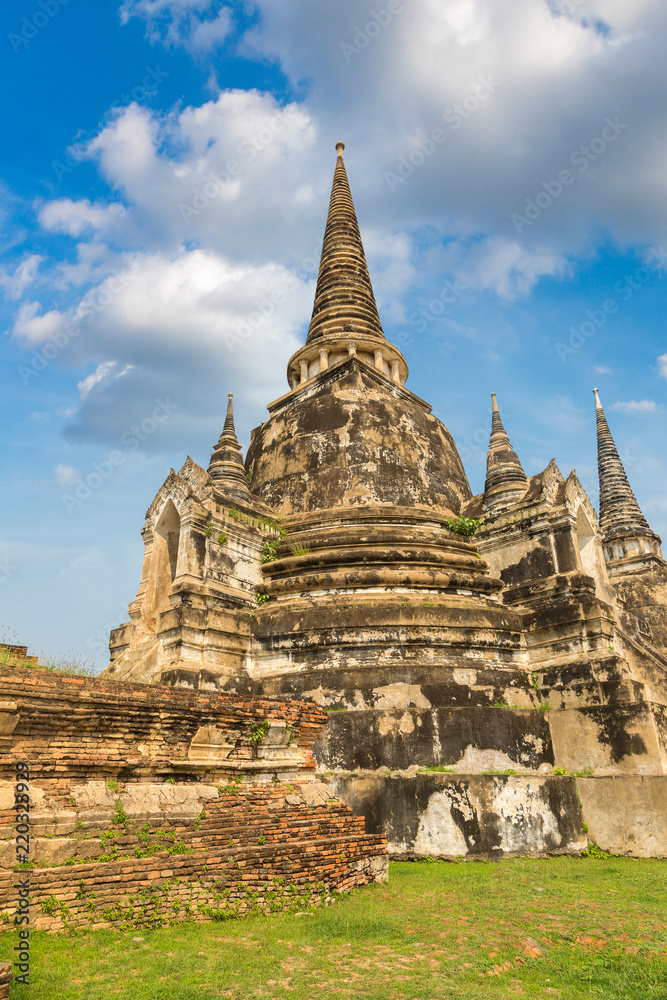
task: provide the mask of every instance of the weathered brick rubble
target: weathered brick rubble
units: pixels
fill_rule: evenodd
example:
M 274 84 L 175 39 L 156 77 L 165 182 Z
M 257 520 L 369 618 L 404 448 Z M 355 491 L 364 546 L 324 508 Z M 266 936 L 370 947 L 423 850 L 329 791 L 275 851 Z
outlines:
M 5 712 L 13 704 L 16 717 L 9 750 L 0 757 L 0 898 L 9 901 L 3 913 L 10 921 L 16 908 L 13 789 L 17 760 L 28 761 L 31 775 L 31 927 L 44 928 L 157 925 L 183 919 L 223 919 L 257 909 L 274 911 L 319 905 L 338 893 L 386 877 L 386 838 L 364 833 L 364 822 L 313 777 L 312 744 L 327 721 L 323 711 L 304 702 L 275 699 L 241 699 L 234 696 L 58 676 L 41 670 L 6 668 L 0 671 L 0 691 Z

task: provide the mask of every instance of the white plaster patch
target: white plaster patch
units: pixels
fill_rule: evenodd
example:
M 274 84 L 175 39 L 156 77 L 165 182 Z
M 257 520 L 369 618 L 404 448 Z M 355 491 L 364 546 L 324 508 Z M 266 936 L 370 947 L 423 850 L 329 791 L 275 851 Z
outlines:
M 378 731 L 381 736 L 385 736 L 395 731 L 397 727 L 396 721 L 392 716 L 387 714 L 379 717 L 378 722 Z
M 477 671 L 472 669 L 454 669 L 452 672 L 452 680 L 458 685 L 469 687 L 474 687 L 477 682 Z
M 437 856 L 455 856 L 467 854 L 468 848 L 463 834 L 453 819 L 451 812 L 452 803 L 448 791 L 439 791 L 431 795 L 426 809 L 422 815 L 414 845 L 414 853 L 419 854 Z M 465 806 L 472 816 L 468 803 L 456 802 L 462 810 Z
M 406 711 L 401 717 L 399 724 L 399 730 L 402 734 L 406 735 L 414 731 L 415 727 L 413 719 L 410 713 Z
M 547 851 L 559 844 L 561 837 L 556 819 L 549 807 L 540 794 L 541 784 L 519 780 L 508 779 L 504 781 L 493 801 L 492 807 L 499 817 L 500 846 L 504 852 L 533 851 Z
M 431 705 L 430 701 L 424 696 L 420 686 L 401 682 L 373 689 L 374 707 L 385 710 L 398 709 L 410 707 L 429 709 Z

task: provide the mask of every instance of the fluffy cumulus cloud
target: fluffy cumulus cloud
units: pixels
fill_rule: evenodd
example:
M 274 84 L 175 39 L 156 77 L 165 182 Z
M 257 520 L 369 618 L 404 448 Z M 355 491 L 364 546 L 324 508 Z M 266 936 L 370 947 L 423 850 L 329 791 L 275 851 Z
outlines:
M 587 248 L 602 217 L 618 241 L 652 242 L 663 234 L 667 218 L 666 177 L 661 167 L 667 151 L 659 96 L 666 82 L 667 60 L 655 61 L 656 47 L 665 45 L 667 8 L 658 0 L 626 5 L 610 0 L 516 0 L 510 5 L 490 0 L 421 0 L 415 4 L 342 2 L 315 6 L 308 0 L 258 0 L 262 18 L 247 42 L 263 55 L 277 59 L 291 80 L 312 80 L 309 105 L 316 110 L 323 134 L 341 133 L 361 162 L 360 172 L 374 187 L 388 217 L 434 222 L 462 231 L 500 234 L 533 247 L 547 243 L 553 253 Z
M 124 207 L 117 203 L 93 205 L 87 198 L 75 202 L 67 197 L 44 204 L 39 214 L 39 220 L 44 228 L 49 231 L 77 237 L 84 233 L 100 232 L 112 229 L 123 217 L 125 213 Z
M 667 379 L 667 353 L 666 353 L 659 356 L 657 360 L 658 368 L 659 373 L 662 377 Z
M 68 432 L 73 436 L 115 439 L 127 414 L 135 419 L 150 401 L 179 387 L 181 408 L 171 428 L 199 420 L 222 391 L 245 385 L 245 403 L 260 403 L 284 388 L 281 368 L 307 325 L 331 178 L 334 141 L 346 140 L 346 161 L 381 312 L 388 324 L 405 322 L 408 295 L 430 302 L 436 282 L 513 301 L 529 295 L 541 278 L 566 277 L 574 259 L 596 251 L 600 234 L 624 248 L 660 245 L 667 222 L 667 176 L 662 168 L 667 152 L 660 95 L 667 83 L 667 59 L 654 59 L 647 74 L 647 54 L 665 46 L 667 7 L 659 0 L 517 0 L 501 6 L 493 0 L 392 0 L 313 3 L 309 0 L 256 0 L 257 19 L 239 43 L 240 55 L 278 63 L 300 99 L 286 102 L 256 90 L 227 90 L 200 105 L 155 112 L 134 102 L 110 115 L 97 136 L 79 147 L 79 157 L 94 164 L 110 190 L 107 199 L 60 198 L 40 203 L 38 214 L 44 232 L 72 242 L 67 258 L 46 269 L 36 255 L 0 275 L 0 286 L 19 303 L 12 333 L 33 357 L 48 348 L 52 364 L 78 366 L 79 406 Z M 210 0 L 124 0 L 120 19 L 142 18 L 153 41 L 204 51 L 227 37 L 232 25 L 228 8 Z
M 170 396 L 174 407 L 168 433 L 185 444 L 199 422 L 212 423 L 219 420 L 224 392 L 242 389 L 255 406 L 286 390 L 285 359 L 299 344 L 298 334 L 306 321 L 313 293 L 312 283 L 282 265 L 235 265 L 213 252 L 182 250 L 170 258 L 157 254 L 133 254 L 122 259 L 117 270 L 66 310 L 40 311 L 37 302 L 24 303 L 14 326 L 13 337 L 32 349 L 31 359 L 21 368 L 25 382 L 38 375 L 48 363 L 95 367 L 78 383 L 79 405 L 66 432 L 72 440 L 117 441 L 129 425 L 145 418 L 158 401 Z M 145 447 L 161 443 L 157 437 Z

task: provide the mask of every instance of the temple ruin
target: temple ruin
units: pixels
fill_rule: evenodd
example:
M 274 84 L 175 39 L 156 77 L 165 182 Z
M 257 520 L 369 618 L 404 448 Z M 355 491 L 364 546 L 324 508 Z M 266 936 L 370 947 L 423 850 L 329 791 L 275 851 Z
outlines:
M 387 836 L 391 853 L 400 856 L 578 852 L 590 841 L 621 854 L 657 855 L 667 853 L 667 563 L 628 483 L 596 390 L 600 499 L 599 519 L 574 471 L 565 479 L 553 460 L 539 475 L 527 476 L 503 425 L 494 395 L 485 492 L 473 497 L 454 439 L 426 402 L 407 389 L 408 366 L 401 352 L 387 340 L 380 322 L 339 142 L 312 317 L 306 341 L 287 363 L 287 393 L 268 404 L 268 418 L 253 431 L 245 462 L 235 433 L 231 394 L 224 426 L 206 469 L 189 457 L 178 473 L 172 469 L 146 513 L 142 579 L 127 622 L 111 633 L 109 679 L 246 697 L 297 699 L 324 709 L 329 719 L 313 747 L 319 775 L 366 823 L 367 833 Z M 212 744 L 211 759 L 225 752 Z

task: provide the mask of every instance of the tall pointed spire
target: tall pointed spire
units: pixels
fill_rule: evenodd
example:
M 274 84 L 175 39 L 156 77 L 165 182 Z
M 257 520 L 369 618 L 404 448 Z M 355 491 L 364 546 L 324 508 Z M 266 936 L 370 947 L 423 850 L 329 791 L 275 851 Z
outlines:
M 512 447 L 500 416 L 495 393 L 492 393 L 492 421 L 490 441 L 487 457 L 487 472 L 485 486 L 485 501 L 488 507 L 498 507 L 521 496 L 527 490 L 528 480 L 520 461 Z
M 337 157 L 312 316 L 306 343 L 310 343 L 328 334 L 344 334 L 357 333 L 384 343 L 385 339 L 377 309 L 343 158 L 344 143 L 336 143 Z
M 598 465 L 600 492 L 600 527 L 605 535 L 609 533 L 630 535 L 653 534 L 638 504 L 631 488 L 607 423 L 597 389 L 593 389 L 596 407 Z
M 314 377 L 318 372 L 354 355 L 403 385 L 409 372 L 402 354 L 386 340 L 379 317 L 343 158 L 344 143 L 337 142 L 337 156 L 312 315 L 305 345 L 292 356 L 288 365 L 288 379 L 292 389 Z
M 246 477 L 242 454 L 235 430 L 233 412 L 233 394 L 229 392 L 226 416 L 221 435 L 213 450 L 208 471 L 216 487 L 222 492 L 242 501 L 250 501 L 250 493 Z

